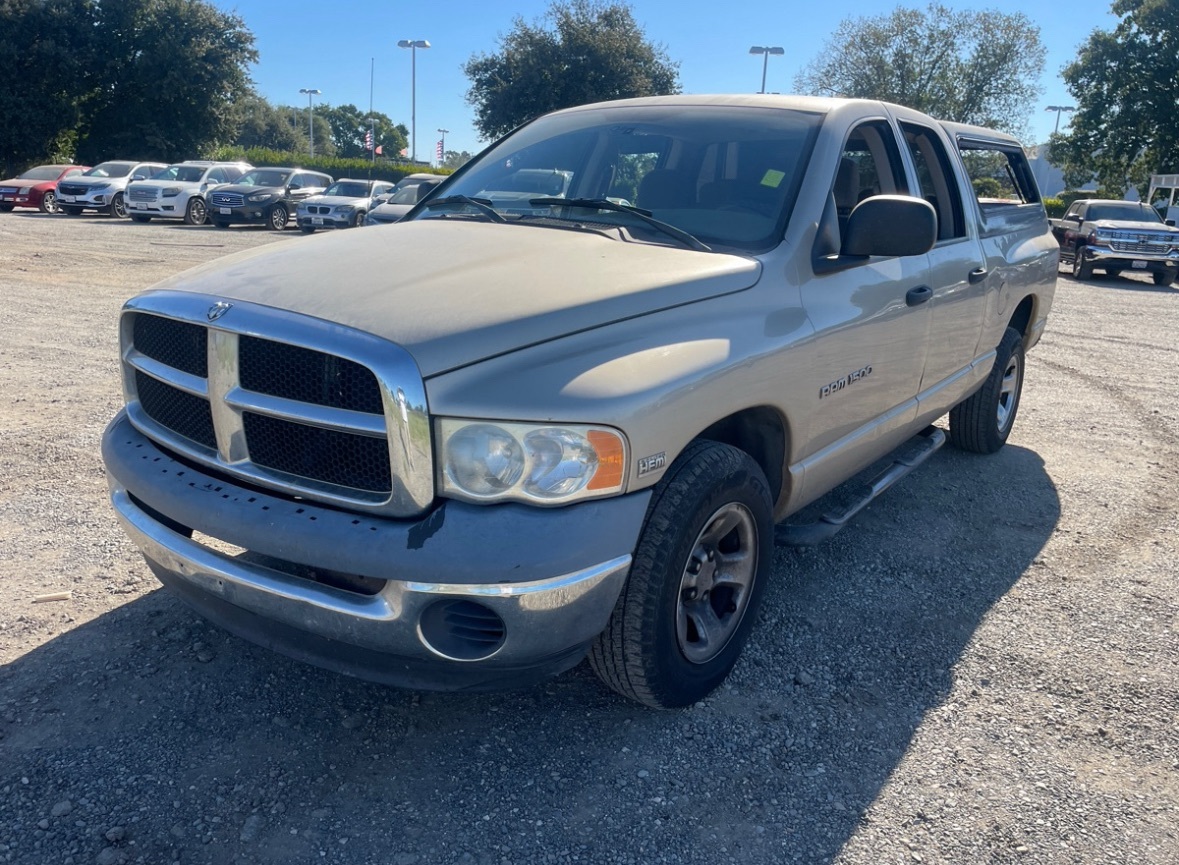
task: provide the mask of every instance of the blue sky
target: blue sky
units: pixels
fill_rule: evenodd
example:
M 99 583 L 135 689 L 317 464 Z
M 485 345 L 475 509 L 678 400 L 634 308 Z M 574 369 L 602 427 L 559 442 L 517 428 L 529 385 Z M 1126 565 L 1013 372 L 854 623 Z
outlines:
M 213 0 L 215 5 L 239 15 L 254 34 L 261 59 L 251 72 L 259 91 L 274 104 L 307 105 L 299 88 L 320 88 L 316 103 L 369 105 L 370 71 L 375 62 L 373 108 L 411 126 L 411 51 L 397 48 L 397 40 L 429 40 L 432 48 L 416 52 L 416 152 L 419 159 L 431 159 L 440 127 L 448 130 L 445 149 L 477 151 L 483 147 L 473 126 L 473 111 L 464 98 L 470 84 L 460 68 L 473 54 L 494 52 L 518 15 L 531 22 L 540 18 L 550 4 L 545 0 L 516 0 L 511 4 L 457 0 L 442 3 L 341 0 Z M 817 4 L 762 0 L 734 0 L 724 3 L 689 0 L 635 0 L 630 5 L 649 40 L 663 45 L 671 59 L 679 62 L 682 88 L 687 93 L 757 92 L 761 85 L 762 58 L 748 54 L 750 45 L 782 45 L 787 53 L 769 58 L 767 91 L 792 92 L 795 74 L 817 55 L 842 19 L 887 13 L 900 5 L 925 8 L 925 2 L 898 3 L 891 0 L 831 0 Z M 1038 27 L 1048 54 L 1041 86 L 1044 92 L 1030 118 L 1034 143 L 1043 142 L 1052 131 L 1056 116 L 1044 106 L 1072 104 L 1059 73 L 1093 29 L 1111 30 L 1118 20 L 1110 12 L 1111 0 L 1082 0 L 1033 4 L 1024 0 L 943 0 L 944 5 L 960 9 L 990 9 L 1027 14 Z

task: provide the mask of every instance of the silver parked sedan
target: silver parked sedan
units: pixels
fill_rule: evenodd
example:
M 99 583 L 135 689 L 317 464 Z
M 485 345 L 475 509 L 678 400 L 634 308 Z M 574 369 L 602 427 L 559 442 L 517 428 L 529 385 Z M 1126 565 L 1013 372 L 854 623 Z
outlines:
M 341 179 L 328 186 L 322 194 L 309 197 L 299 203 L 296 213 L 297 226 L 304 233 L 310 234 L 321 228 L 348 228 L 363 224 L 366 214 L 372 209 L 374 197 L 391 191 L 394 185 L 388 181 L 371 180 Z

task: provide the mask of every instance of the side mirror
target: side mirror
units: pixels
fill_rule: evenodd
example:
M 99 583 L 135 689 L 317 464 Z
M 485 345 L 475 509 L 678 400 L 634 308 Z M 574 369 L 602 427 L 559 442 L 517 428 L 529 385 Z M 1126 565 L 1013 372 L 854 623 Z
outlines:
M 921 255 L 929 251 L 936 241 L 937 227 L 937 215 L 932 205 L 925 200 L 908 196 L 890 195 L 878 195 L 865 199 L 852 210 L 845 231 L 841 254 L 856 256 L 902 256 Z

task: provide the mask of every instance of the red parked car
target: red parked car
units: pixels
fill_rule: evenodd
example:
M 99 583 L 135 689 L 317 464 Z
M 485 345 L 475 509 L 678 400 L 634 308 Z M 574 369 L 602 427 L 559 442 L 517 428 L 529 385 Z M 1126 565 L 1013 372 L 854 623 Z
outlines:
M 59 180 L 87 171 L 89 166 L 69 165 L 42 165 L 27 170 L 15 179 L 0 181 L 0 212 L 10 212 L 16 207 L 37 208 L 46 213 L 55 213 L 59 210 L 56 197 L 56 188 Z

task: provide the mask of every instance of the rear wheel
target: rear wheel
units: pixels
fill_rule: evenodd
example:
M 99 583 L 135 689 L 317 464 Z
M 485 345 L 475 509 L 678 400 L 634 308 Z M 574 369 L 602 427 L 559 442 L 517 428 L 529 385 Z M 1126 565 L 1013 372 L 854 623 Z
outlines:
M 280 203 L 271 208 L 267 215 L 267 228 L 278 231 L 284 230 L 287 224 L 289 215 L 285 206 Z
M 1164 271 L 1157 271 L 1152 274 L 1154 284 L 1160 286 L 1169 286 L 1174 283 L 1176 276 L 1176 271 L 1171 269 Z
M 2 204 L 4 205 L 0 205 L 0 212 L 12 212 L 14 209 L 14 205 Z
M 60 206 L 62 212 L 68 215 L 74 216 L 81 215 L 83 211 L 83 208 L 75 205 L 66 205 L 64 204 Z
M 44 192 L 40 206 L 41 212 L 48 213 L 56 213 L 60 211 L 57 203 L 56 193 L 52 190 Z
M 300 226 L 300 231 L 304 234 L 309 235 L 315 233 L 316 229 L 314 227 L 306 226 Z
M 203 199 L 195 197 L 189 200 L 185 213 L 184 222 L 190 225 L 204 225 L 208 220 L 208 212 L 207 207 Z
M 1116 278 L 1120 276 L 1123 269 L 1119 267 L 1110 267 L 1105 269 L 1106 275 L 1112 278 Z
M 147 223 L 151 221 L 151 217 L 149 216 L 137 214 L 130 214 L 130 219 L 135 222 L 140 223 Z
M 218 220 L 214 219 L 213 223 L 216 227 L 221 229 L 225 229 L 229 227 L 230 223 L 222 220 Z
M 1086 260 L 1084 254 L 1085 246 L 1081 245 L 1076 248 L 1072 264 L 1072 276 L 1078 280 L 1087 280 L 1092 278 L 1093 272 L 1093 267 L 1092 262 Z
M 763 471 L 749 455 L 728 445 L 702 440 L 689 445 L 655 488 L 627 581 L 605 630 L 597 637 L 588 657 L 593 670 L 608 686 L 626 696 L 656 708 L 681 707 L 699 701 L 720 685 L 734 666 L 750 633 L 771 565 L 773 528 L 771 495 Z
M 1022 389 L 1024 366 L 1024 352 L 1022 334 L 1008 326 L 997 349 L 995 363 L 983 386 L 971 396 L 953 408 L 949 414 L 949 439 L 956 446 L 964 450 L 986 454 L 995 453 L 1005 444 L 1013 426 L 1018 408 Z

